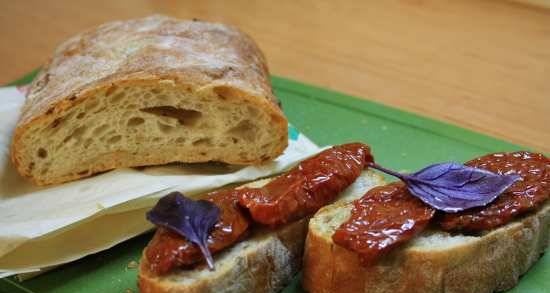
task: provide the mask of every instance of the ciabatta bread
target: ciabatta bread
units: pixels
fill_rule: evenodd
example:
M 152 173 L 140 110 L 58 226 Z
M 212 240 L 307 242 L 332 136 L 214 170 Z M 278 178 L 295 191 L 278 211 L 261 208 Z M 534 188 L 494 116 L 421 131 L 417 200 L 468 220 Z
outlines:
M 226 293 L 252 292 L 263 293 L 278 292 L 288 284 L 301 268 L 304 242 L 307 231 L 308 219 L 303 219 L 273 230 L 267 229 L 255 229 L 249 238 L 214 256 L 216 271 L 209 271 L 205 265 L 191 270 L 180 270 L 165 276 L 156 276 L 149 271 L 146 257 L 142 257 L 140 264 L 139 281 L 140 291 L 146 293 L 162 293 L 166 292 L 175 293 L 209 293 Z M 364 171 L 361 176 L 338 197 L 338 201 L 348 200 L 362 195 L 371 188 L 383 184 L 383 178 L 371 171 Z M 248 186 L 259 187 L 269 182 L 265 181 L 255 182 Z
M 384 256 L 374 265 L 367 267 L 362 266 L 356 253 L 333 243 L 332 236 L 337 228 L 350 217 L 353 203 L 338 203 L 322 208 L 310 221 L 304 256 L 303 285 L 306 290 L 312 293 L 362 292 L 375 293 L 389 292 L 396 293 L 488 293 L 510 289 L 517 284 L 519 277 L 526 272 L 545 250 L 549 243 L 550 225 L 550 202 L 545 205 L 536 212 L 520 218 L 504 226 L 477 236 L 469 236 L 432 230 L 425 231 L 405 245 Z
M 40 185 L 69 181 L 113 168 L 179 162 L 195 162 L 218 161 L 234 164 L 255 164 L 278 157 L 287 146 L 287 122 L 272 91 L 265 58 L 252 39 L 234 27 L 221 24 L 198 21 L 182 21 L 160 15 L 140 19 L 108 23 L 73 37 L 61 45 L 33 82 L 14 134 L 11 151 L 12 159 L 19 173 Z

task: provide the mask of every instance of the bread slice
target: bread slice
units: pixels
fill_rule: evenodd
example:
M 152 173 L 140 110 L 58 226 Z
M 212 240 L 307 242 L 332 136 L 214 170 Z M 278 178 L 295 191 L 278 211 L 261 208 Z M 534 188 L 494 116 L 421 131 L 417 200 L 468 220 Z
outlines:
M 140 292 L 151 293 L 171 292 L 201 293 L 214 292 L 218 293 L 229 292 L 256 292 L 260 293 L 278 292 L 288 284 L 301 268 L 303 247 L 307 230 L 308 219 L 303 219 L 274 230 L 266 229 L 255 229 L 249 238 L 214 256 L 216 271 L 210 271 L 204 266 L 189 270 L 180 270 L 166 276 L 155 276 L 148 269 L 148 264 L 144 256 L 140 262 L 139 282 Z M 339 196 L 339 201 L 357 197 L 363 194 L 372 187 L 383 184 L 383 179 L 372 171 L 366 171 Z M 265 185 L 267 181 L 253 182 L 254 187 Z
M 287 146 L 287 121 L 272 90 L 265 58 L 252 39 L 234 27 L 221 24 L 198 21 L 182 21 L 160 15 L 146 18 L 108 23 L 75 36 L 61 45 L 33 82 L 13 137 L 11 157 L 19 173 L 40 185 L 64 182 L 114 168 L 181 162 L 196 162 L 219 161 L 234 164 L 256 164 L 278 157 Z
M 487 293 L 506 290 L 516 285 L 520 276 L 525 273 L 540 256 L 549 244 L 550 222 L 550 202 L 546 204 L 536 212 L 521 218 L 504 226 L 477 236 L 471 236 L 442 232 L 434 229 L 425 231 L 404 246 L 383 257 L 374 266 L 364 267 L 360 264 L 358 256 L 353 252 L 333 243 L 331 238 L 335 231 L 351 215 L 352 203 L 339 203 L 322 208 L 310 221 L 304 256 L 303 287 L 311 293 L 360 292 L 428 293 L 432 292 L 459 293 Z

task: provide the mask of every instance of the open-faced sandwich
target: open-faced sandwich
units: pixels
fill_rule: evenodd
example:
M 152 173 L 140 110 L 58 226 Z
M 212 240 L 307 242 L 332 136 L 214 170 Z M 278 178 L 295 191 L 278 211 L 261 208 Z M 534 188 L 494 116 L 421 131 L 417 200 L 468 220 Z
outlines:
M 371 171 L 364 171 L 373 160 L 368 145 L 353 143 L 330 148 L 304 161 L 289 171 L 277 177 L 256 182 L 240 187 L 216 191 L 203 195 L 197 202 L 176 193 L 164 197 L 148 214 L 148 219 L 159 226 L 153 238 L 144 251 L 140 264 L 139 287 L 142 292 L 275 292 L 284 288 L 301 268 L 304 243 L 308 220 L 319 208 L 334 201 L 357 197 L 373 187 L 383 183 L 383 178 Z
M 521 151 L 523 152 L 489 154 L 467 162 L 465 166 L 457 164 L 441 164 L 432 166 L 413 174 L 399 174 L 376 165 L 370 166 L 399 177 L 402 181 L 372 189 L 353 202 L 332 204 L 323 208 L 310 220 L 304 258 L 303 287 L 310 292 L 334 293 L 339 292 L 408 292 L 485 293 L 506 290 L 517 284 L 519 276 L 525 273 L 544 251 L 549 242 L 550 226 L 550 161 L 545 155 Z

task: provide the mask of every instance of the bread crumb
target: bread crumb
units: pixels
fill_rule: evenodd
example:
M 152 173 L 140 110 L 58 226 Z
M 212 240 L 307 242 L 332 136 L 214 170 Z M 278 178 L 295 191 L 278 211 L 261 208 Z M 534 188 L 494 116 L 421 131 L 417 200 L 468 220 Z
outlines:
M 134 269 L 138 267 L 138 262 L 131 260 L 133 261 L 130 261 L 127 265 L 127 269 Z
M 134 291 L 133 290 L 128 288 L 128 289 L 125 290 L 125 293 L 133 293 Z

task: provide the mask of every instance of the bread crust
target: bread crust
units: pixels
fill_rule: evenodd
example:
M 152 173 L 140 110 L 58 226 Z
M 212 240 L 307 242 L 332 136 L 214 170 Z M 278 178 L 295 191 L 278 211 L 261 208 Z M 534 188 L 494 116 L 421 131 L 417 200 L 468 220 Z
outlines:
M 306 242 L 302 285 L 307 291 L 328 293 L 339 292 L 412 292 L 481 293 L 508 290 L 516 285 L 520 276 L 526 272 L 539 258 L 549 244 L 550 224 L 550 202 L 546 204 L 536 212 L 478 237 L 465 237 L 461 242 L 444 247 L 427 248 L 416 245 L 414 241 L 382 258 L 375 266 L 363 267 L 355 253 L 333 243 L 331 237 L 314 228 L 310 225 Z M 323 209 L 344 208 L 327 206 Z M 426 234 L 443 232 L 426 231 Z M 323 213 L 322 209 L 315 217 Z
M 271 156 L 245 160 L 235 156 L 219 159 L 224 162 L 234 164 L 256 164 L 274 158 L 283 152 L 287 145 L 287 121 L 272 90 L 265 56 L 250 37 L 233 26 L 199 21 L 184 21 L 163 16 L 152 16 L 140 19 L 107 23 L 75 36 L 59 46 L 52 58 L 48 61 L 32 83 L 12 140 L 11 158 L 19 173 L 40 185 L 62 182 L 87 176 L 91 174 L 119 167 L 137 166 L 167 163 L 171 161 L 154 157 L 137 159 L 131 161 L 115 159 L 95 168 L 88 174 L 71 174 L 55 180 L 46 181 L 33 177 L 28 167 L 23 165 L 22 153 L 26 150 L 21 139 L 32 126 L 51 123 L 65 114 L 68 110 L 100 92 L 122 86 L 155 85 L 161 87 L 169 84 L 190 92 L 212 92 L 224 99 L 250 105 L 268 113 L 273 127 L 273 137 L 281 138 Z M 183 160 L 192 162 L 205 161 L 197 158 L 196 160 Z

